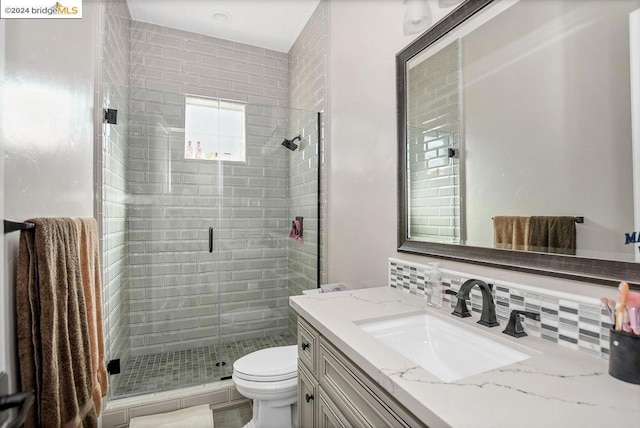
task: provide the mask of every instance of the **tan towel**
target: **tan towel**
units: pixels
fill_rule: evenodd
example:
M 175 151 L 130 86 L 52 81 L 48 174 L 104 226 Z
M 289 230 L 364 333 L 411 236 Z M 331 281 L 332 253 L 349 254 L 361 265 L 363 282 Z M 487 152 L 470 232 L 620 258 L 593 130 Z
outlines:
M 19 365 L 23 390 L 35 390 L 37 406 L 33 408 L 25 424 L 26 427 L 78 427 L 97 427 L 97 419 L 92 399 L 91 365 L 85 304 L 78 260 L 78 240 L 74 221 L 70 219 L 54 219 L 37 218 L 28 221 L 36 225 L 35 229 L 21 232 L 18 259 L 16 301 Z
M 493 218 L 494 232 L 494 245 L 496 248 L 507 249 L 511 249 L 512 245 L 513 233 L 513 216 L 496 216 Z
M 493 220 L 494 228 L 494 245 L 496 248 L 526 251 L 529 247 L 529 239 L 530 217 L 520 216 L 495 216 Z
M 512 249 L 522 251 L 528 251 L 529 247 L 530 217 L 516 216 L 513 221 L 513 244 Z
M 531 220 L 530 237 L 531 251 L 563 254 L 572 255 L 576 255 L 576 234 L 575 217 L 567 216 L 534 216 Z
M 108 385 L 108 378 L 105 360 L 105 348 L 103 330 L 101 281 L 100 262 L 97 221 L 92 217 L 74 218 L 78 235 L 78 243 L 80 266 L 88 325 L 89 340 L 93 389 L 92 393 L 96 414 L 100 414 L 102 406 L 102 398 L 107 395 Z

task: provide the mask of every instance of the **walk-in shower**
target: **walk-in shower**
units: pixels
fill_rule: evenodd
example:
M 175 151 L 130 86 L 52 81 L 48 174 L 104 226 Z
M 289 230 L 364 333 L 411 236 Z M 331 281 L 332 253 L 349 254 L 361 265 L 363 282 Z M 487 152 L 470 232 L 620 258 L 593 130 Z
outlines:
M 137 106 L 133 92 L 127 123 L 115 125 L 108 131 L 122 134 L 123 138 L 106 138 L 103 155 L 103 193 L 104 277 L 113 293 L 106 304 L 117 307 L 108 320 L 108 359 L 120 362 L 120 374 L 111 376 L 111 396 L 115 398 L 166 390 L 230 378 L 235 359 L 261 348 L 294 344 L 296 339 L 287 296 L 319 286 L 319 190 L 320 114 L 281 107 L 203 98 L 199 105 L 215 105 L 211 122 L 217 122 L 210 132 L 190 128 L 189 110 L 167 110 L 170 114 L 148 116 L 134 112 Z M 304 218 L 304 239 L 289 239 L 289 232 L 293 219 Z M 281 143 L 286 135 L 300 135 L 297 150 L 286 150 Z M 231 120 L 238 126 L 236 134 L 231 128 Z M 182 96 L 185 103 L 194 97 Z

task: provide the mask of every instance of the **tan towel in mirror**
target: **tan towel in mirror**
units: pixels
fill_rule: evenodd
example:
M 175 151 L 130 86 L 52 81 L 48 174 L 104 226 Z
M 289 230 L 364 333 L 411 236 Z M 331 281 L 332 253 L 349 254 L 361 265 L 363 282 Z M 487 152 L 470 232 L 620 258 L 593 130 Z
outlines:
M 36 225 L 35 229 L 21 232 L 18 258 L 16 294 L 16 320 L 21 390 L 36 390 L 36 402 L 25 423 L 26 427 L 40 426 L 45 427 L 97 427 L 97 419 L 92 398 L 92 384 L 90 350 L 84 294 L 82 287 L 78 250 L 78 239 L 74 221 L 67 218 L 36 218 L 28 221 Z
M 527 251 L 529 247 L 529 239 L 530 217 L 522 216 L 495 216 L 493 220 L 494 228 L 494 244 L 495 248 L 507 249 L 523 251 Z
M 493 218 L 494 232 L 494 244 L 495 248 L 506 249 L 511 249 L 512 245 L 513 233 L 513 216 L 496 216 Z

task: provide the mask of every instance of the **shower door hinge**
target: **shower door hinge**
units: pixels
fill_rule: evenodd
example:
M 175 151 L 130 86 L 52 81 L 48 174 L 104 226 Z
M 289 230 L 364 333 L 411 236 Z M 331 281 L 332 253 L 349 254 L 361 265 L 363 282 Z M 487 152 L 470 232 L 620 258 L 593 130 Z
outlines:
M 121 370 L 120 369 L 120 359 L 113 359 L 115 360 L 111 360 L 108 362 L 106 367 L 107 371 L 110 375 L 119 374 Z
M 118 111 L 114 109 L 105 109 L 104 112 L 104 122 L 108 123 L 109 124 L 117 124 L 117 115 Z
M 451 158 L 457 158 L 459 157 L 459 153 L 458 149 L 448 148 L 448 157 Z

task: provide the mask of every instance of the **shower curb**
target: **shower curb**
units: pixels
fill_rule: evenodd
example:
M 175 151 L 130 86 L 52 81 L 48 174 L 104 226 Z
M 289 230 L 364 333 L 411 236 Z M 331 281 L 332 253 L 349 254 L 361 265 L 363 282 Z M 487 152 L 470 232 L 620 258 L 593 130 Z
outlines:
M 131 418 L 179 410 L 190 407 L 203 404 L 209 404 L 212 410 L 219 410 L 238 406 L 250 401 L 237 391 L 232 380 L 227 380 L 193 387 L 178 389 L 166 392 L 148 394 L 132 397 L 116 399 L 108 402 L 101 418 L 101 428 L 127 428 Z

